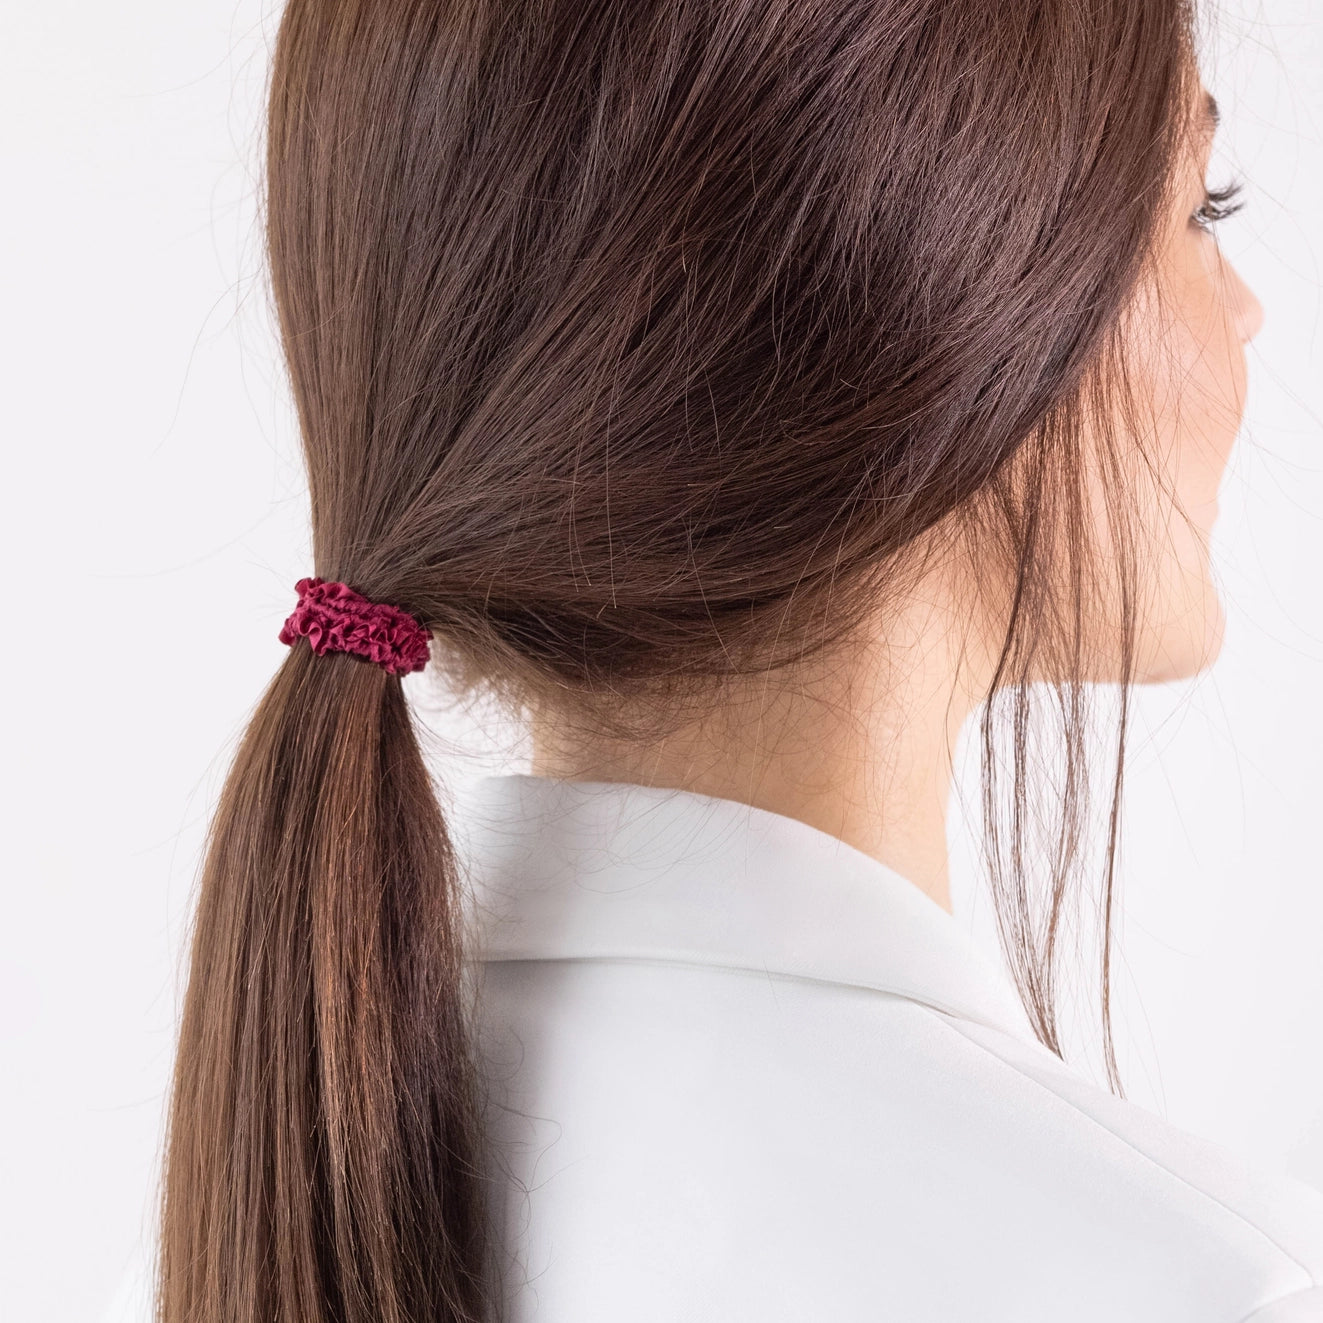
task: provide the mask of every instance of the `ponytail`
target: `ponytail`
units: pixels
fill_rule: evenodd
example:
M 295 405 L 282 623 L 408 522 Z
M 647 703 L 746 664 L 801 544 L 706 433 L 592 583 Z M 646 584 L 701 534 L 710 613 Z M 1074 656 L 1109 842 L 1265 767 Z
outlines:
M 455 854 L 419 748 L 399 678 L 345 653 L 320 656 L 300 642 L 292 647 L 244 734 L 211 827 L 196 916 L 171 1109 L 164 1180 L 157 1316 L 161 1323 L 446 1323 L 484 1319 L 487 1246 L 479 1166 L 477 1081 L 466 1043 Z

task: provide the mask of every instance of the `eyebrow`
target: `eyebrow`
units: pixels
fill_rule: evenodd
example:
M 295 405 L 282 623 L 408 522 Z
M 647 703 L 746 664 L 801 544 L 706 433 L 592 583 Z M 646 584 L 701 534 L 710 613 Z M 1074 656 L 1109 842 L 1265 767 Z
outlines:
M 1220 110 L 1217 102 L 1212 93 L 1206 91 L 1203 106 L 1203 119 L 1210 133 L 1216 130 L 1220 122 Z

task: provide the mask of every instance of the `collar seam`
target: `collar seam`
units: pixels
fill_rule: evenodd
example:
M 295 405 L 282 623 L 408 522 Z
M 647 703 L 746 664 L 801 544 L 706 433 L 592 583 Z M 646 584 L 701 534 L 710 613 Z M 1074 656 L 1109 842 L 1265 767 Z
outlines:
M 483 965 L 530 963 L 610 963 L 677 966 L 694 969 L 717 970 L 769 979 L 807 983 L 825 987 L 847 988 L 905 1001 L 941 1015 L 990 1027 L 1013 1036 L 1019 1036 L 999 1015 L 983 1014 L 948 1000 L 940 1000 L 917 989 L 911 990 L 848 978 L 836 978 L 744 963 L 667 956 L 604 952 L 600 953 L 563 953 L 547 954 L 477 955 L 472 962 Z

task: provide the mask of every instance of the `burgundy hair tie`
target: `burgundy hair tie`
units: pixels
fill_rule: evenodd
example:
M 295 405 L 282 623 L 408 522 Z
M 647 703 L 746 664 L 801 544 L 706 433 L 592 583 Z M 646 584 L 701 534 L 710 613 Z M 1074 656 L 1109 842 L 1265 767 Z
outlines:
M 375 663 L 397 677 L 425 668 L 429 659 L 430 633 L 416 618 L 400 608 L 370 601 L 343 583 L 309 576 L 297 581 L 298 604 L 281 629 L 278 639 L 289 646 L 306 637 L 314 653 L 347 652 Z

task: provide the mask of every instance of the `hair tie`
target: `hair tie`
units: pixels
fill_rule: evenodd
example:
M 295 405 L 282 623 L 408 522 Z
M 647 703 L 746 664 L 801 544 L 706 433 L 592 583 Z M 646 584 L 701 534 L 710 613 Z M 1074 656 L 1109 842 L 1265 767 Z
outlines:
M 414 616 L 395 606 L 370 601 L 342 582 L 306 577 L 297 581 L 298 605 L 285 622 L 278 636 L 281 642 L 292 646 L 300 636 L 307 639 L 314 653 L 320 655 L 334 651 L 351 653 L 379 665 L 391 674 L 400 676 L 425 668 L 430 656 L 430 633 Z

